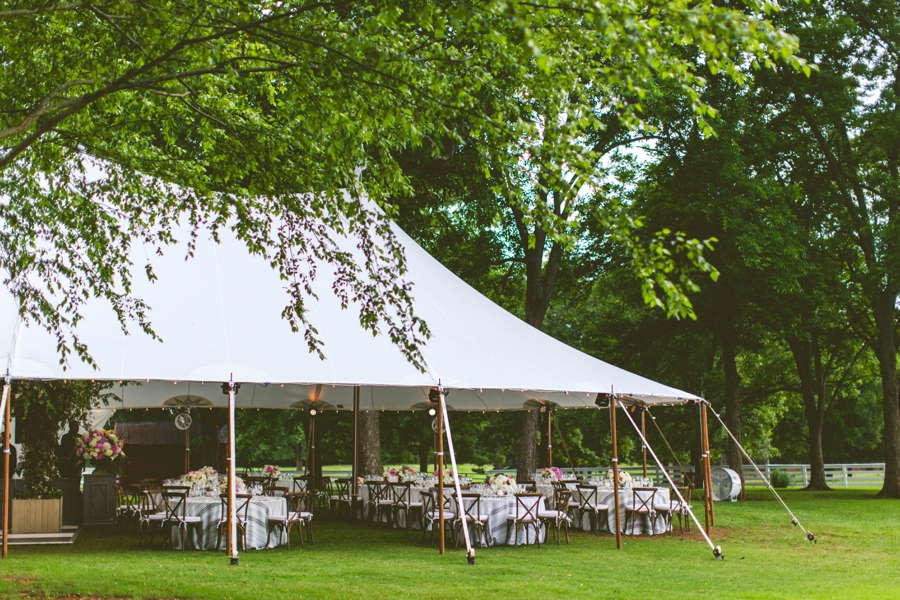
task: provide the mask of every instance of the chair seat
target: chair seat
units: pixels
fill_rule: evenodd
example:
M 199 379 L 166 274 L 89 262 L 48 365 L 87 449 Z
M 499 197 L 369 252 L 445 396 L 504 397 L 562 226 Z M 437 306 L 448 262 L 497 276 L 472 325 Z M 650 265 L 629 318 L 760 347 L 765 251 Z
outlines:
M 380 505 L 386 506 L 395 504 L 396 503 L 392 500 L 382 500 L 378 501 L 379 506 Z
M 542 519 L 567 519 L 568 517 L 565 512 L 559 511 L 540 510 L 538 513 L 538 517 Z
M 655 509 L 650 507 L 645 506 L 641 506 L 627 503 L 625 505 L 625 510 L 631 512 L 646 513 L 655 512 Z
M 198 524 L 202 523 L 201 517 L 197 516 L 186 516 L 182 517 L 178 517 L 172 519 L 175 521 L 190 524 Z
M 603 504 L 597 504 L 595 505 L 585 505 L 584 508 L 596 512 L 608 511 L 610 506 Z M 578 508 L 581 508 L 580 504 Z
M 488 516 L 486 515 L 480 515 L 476 517 L 477 516 L 471 515 L 467 515 L 465 520 L 472 522 L 478 521 L 483 523 L 488 521 Z
M 420 502 L 410 502 L 408 503 L 397 503 L 398 508 L 399 507 L 406 507 L 415 508 L 422 507 L 424 503 Z
M 144 515 L 141 519 L 152 521 L 165 521 L 166 517 L 165 513 L 154 513 L 152 514 Z
M 304 511 L 299 513 L 295 512 L 291 512 L 288 517 L 288 519 L 293 520 L 311 520 L 313 517 L 313 513 Z
M 655 504 L 654 509 L 659 512 L 676 512 L 681 510 L 680 503 L 676 502 L 670 504 Z
M 507 516 L 507 521 L 517 522 L 524 523 L 533 523 L 537 522 L 537 519 L 529 517 L 518 518 L 513 515 Z
M 439 520 L 440 516 L 438 511 L 434 511 L 427 514 L 427 517 L 434 520 Z M 444 511 L 444 520 L 451 520 L 455 519 L 455 513 L 447 511 Z

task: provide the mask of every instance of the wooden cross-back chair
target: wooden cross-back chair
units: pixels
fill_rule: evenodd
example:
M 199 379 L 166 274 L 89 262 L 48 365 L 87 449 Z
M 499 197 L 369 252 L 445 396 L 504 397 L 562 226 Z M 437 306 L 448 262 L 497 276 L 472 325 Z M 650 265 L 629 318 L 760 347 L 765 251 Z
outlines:
M 507 536 L 506 543 L 508 544 L 511 535 L 515 536 L 513 545 L 518 546 L 518 535 L 521 528 L 525 528 L 526 544 L 530 543 L 529 540 L 529 530 L 534 529 L 537 544 L 540 548 L 540 533 L 541 521 L 539 515 L 540 504 L 543 500 L 543 495 L 538 493 L 518 493 L 515 495 L 516 501 L 515 510 L 515 514 L 507 517 Z
M 656 488 L 648 488 L 638 487 L 632 489 L 632 501 L 625 504 L 625 524 L 624 529 L 628 529 L 629 517 L 631 520 L 631 534 L 634 535 L 635 525 L 638 517 L 646 520 L 647 524 L 648 535 L 653 535 L 656 515 L 657 511 L 654 504 Z
M 576 489 L 579 495 L 577 508 L 579 520 L 583 520 L 584 514 L 589 514 L 591 531 L 596 533 L 599 529 L 600 514 L 606 515 L 608 522 L 609 505 L 599 503 L 599 491 L 597 487 L 580 485 Z
M 423 510 L 423 503 L 412 501 L 411 496 L 411 492 L 412 484 L 408 482 L 404 483 L 391 483 L 390 486 L 393 499 L 391 521 L 396 526 L 398 513 L 403 512 L 406 520 L 407 529 L 411 529 L 412 517 L 411 513 L 415 510 Z
M 163 550 L 168 542 L 173 546 L 171 532 L 173 527 L 177 527 L 181 536 L 181 547 L 182 553 L 188 542 L 188 537 L 191 530 L 195 531 L 195 548 L 200 549 L 202 529 L 202 521 L 200 517 L 186 514 L 187 502 L 187 493 L 182 491 L 172 491 L 171 487 L 163 492 L 162 496 L 166 512 L 163 524 L 164 530 Z
M 481 513 L 480 507 L 481 495 L 474 493 L 462 493 L 462 507 L 457 500 L 458 516 L 455 520 L 455 549 L 458 549 L 462 527 L 473 527 L 478 538 L 480 547 L 484 548 L 487 544 L 486 533 L 488 519 L 487 515 Z
M 249 508 L 253 495 L 246 493 L 239 493 L 235 495 L 235 504 L 236 528 L 240 535 L 240 540 L 243 545 L 243 549 L 246 550 L 247 544 L 247 530 L 249 522 Z M 221 550 L 221 544 L 223 533 L 227 535 L 228 519 L 228 494 L 220 494 L 221 516 L 218 525 L 218 531 L 216 548 Z M 238 540 L 233 542 L 237 544 Z

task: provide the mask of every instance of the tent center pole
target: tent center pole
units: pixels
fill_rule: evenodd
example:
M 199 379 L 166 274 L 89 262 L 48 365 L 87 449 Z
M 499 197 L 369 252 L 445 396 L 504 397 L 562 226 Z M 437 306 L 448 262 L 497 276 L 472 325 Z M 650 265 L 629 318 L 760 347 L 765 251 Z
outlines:
M 359 470 L 358 462 L 359 458 L 359 422 L 360 400 L 360 386 L 354 387 L 354 403 L 353 408 L 354 418 L 353 422 L 354 432 L 354 441 L 353 456 L 352 475 L 351 520 L 355 520 L 357 514 L 359 498 L 359 490 L 358 486 Z
M 622 531 L 620 519 L 619 477 L 617 439 L 617 430 L 616 426 L 617 416 L 616 409 L 617 405 L 615 396 L 611 394 L 610 399 L 611 431 L 612 443 L 612 463 L 614 494 L 614 503 L 616 534 L 616 541 L 617 549 L 621 550 L 622 546 Z
M 643 459 L 642 457 L 643 477 L 646 478 L 647 476 L 647 445 L 644 440 L 646 440 L 646 412 L 642 407 L 641 412 L 641 424 L 642 446 L 642 451 Z
M 2 525 L 3 529 L 2 554 L 2 558 L 8 558 L 9 512 L 9 488 L 12 481 L 10 467 L 10 439 L 11 417 L 11 389 L 8 377 L 3 387 L 2 404 L 2 410 L 4 417 L 5 429 L 3 447 L 4 480 L 3 491 L 3 510 Z
M 553 467 L 552 452 L 552 411 L 548 407 L 547 416 L 547 440 L 548 462 L 548 467 Z
M 711 527 L 715 525 L 712 490 L 711 469 L 711 461 L 709 441 L 708 426 L 706 404 L 701 402 L 700 406 L 701 418 L 701 431 L 703 450 L 703 457 L 702 461 L 704 469 L 704 498 L 706 525 L 707 535 L 709 535 Z
M 229 436 L 228 445 L 228 531 L 227 542 L 230 566 L 237 566 L 239 558 L 237 547 L 236 490 L 236 454 L 235 431 L 235 398 L 239 385 L 234 383 L 233 378 L 223 385 L 223 390 L 228 396 L 228 432 Z

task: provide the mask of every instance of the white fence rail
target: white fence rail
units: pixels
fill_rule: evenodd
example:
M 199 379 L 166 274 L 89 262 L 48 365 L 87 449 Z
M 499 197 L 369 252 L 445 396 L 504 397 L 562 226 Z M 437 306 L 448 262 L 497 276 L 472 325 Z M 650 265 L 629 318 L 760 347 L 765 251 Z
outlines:
M 855 464 L 825 464 L 826 481 L 830 487 L 878 487 L 883 486 L 885 463 L 857 463 Z M 775 469 L 788 473 L 791 477 L 793 487 L 806 487 L 811 476 L 810 464 L 791 464 L 757 463 L 760 470 L 768 480 Z M 609 467 L 578 467 L 574 469 L 568 468 L 560 468 L 563 472 L 585 477 L 605 477 Z M 751 465 L 746 464 L 742 467 L 745 487 L 765 487 L 765 483 L 757 474 Z M 648 465 L 647 473 L 657 486 L 667 485 L 660 469 L 656 465 Z M 682 480 L 681 469 L 677 466 L 667 465 L 666 469 L 676 484 L 681 486 Z M 622 466 L 634 477 L 642 476 L 642 466 Z M 516 469 L 486 471 L 488 477 L 498 473 L 502 473 L 515 476 Z M 693 474 L 693 467 L 686 464 L 684 468 L 687 473 Z

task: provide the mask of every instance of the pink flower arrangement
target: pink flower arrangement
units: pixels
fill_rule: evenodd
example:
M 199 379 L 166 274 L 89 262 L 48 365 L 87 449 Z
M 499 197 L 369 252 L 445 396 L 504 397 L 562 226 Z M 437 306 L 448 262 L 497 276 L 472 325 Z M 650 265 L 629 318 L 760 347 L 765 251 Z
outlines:
M 77 455 L 96 464 L 112 462 L 125 455 L 122 449 L 124 445 L 124 440 L 119 439 L 112 430 L 105 430 L 100 429 L 93 430 L 81 437 L 76 439 L 76 445 L 75 450 Z

